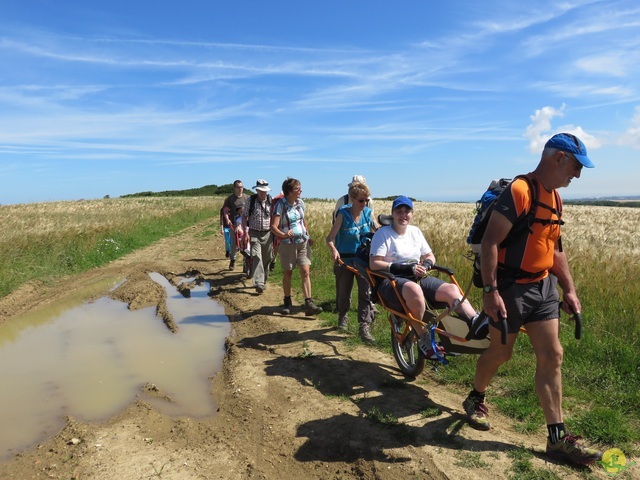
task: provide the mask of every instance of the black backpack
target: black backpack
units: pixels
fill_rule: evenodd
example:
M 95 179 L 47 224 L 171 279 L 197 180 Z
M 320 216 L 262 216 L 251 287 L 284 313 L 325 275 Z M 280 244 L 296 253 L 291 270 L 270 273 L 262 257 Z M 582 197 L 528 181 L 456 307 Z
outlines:
M 513 180 L 504 178 L 493 180 L 483 195 L 476 203 L 476 214 L 467 238 L 467 243 L 471 246 L 473 265 L 473 283 L 476 287 L 483 288 L 483 283 L 480 270 L 480 246 L 492 212 L 499 197 L 509 184 L 519 178 L 524 179 L 527 183 L 531 196 L 531 207 L 528 212 L 523 212 L 515 221 L 509 233 L 500 245 L 500 248 L 505 248 L 523 235 L 529 235 L 532 231 L 532 224 L 539 223 L 545 225 L 554 224 L 563 225 L 562 214 L 562 203 L 558 191 L 554 190 L 556 200 L 557 210 L 550 206 L 540 202 L 538 198 L 538 182 L 535 176 L 530 174 L 516 176 Z M 532 273 L 519 269 L 508 269 L 503 265 L 499 265 L 499 269 L 511 279 L 515 279 L 539 276 L 541 272 Z M 538 207 L 548 209 L 557 215 L 558 220 L 542 219 L 536 217 Z

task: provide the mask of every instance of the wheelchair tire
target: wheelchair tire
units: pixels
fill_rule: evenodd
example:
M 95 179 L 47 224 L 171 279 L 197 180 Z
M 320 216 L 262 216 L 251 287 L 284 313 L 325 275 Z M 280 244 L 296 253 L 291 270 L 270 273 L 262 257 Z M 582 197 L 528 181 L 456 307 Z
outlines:
M 407 335 L 402 343 L 397 340 L 396 333 L 402 332 L 404 328 L 404 321 L 398 318 L 394 315 L 390 313 L 392 326 L 391 335 L 391 342 L 394 356 L 400 370 L 405 376 L 413 378 L 417 376 L 423 371 L 425 364 L 425 359 L 418 349 L 417 338 L 415 331 L 411 330 Z

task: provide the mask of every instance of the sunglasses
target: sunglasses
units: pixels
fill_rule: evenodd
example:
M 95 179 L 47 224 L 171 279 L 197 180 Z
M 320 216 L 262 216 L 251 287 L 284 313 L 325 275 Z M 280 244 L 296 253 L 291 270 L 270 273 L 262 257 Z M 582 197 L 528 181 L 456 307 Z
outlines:
M 583 167 L 582 163 L 572 154 L 568 154 L 567 152 L 562 152 L 565 156 L 572 160 L 576 169 L 581 170 Z
M 363 204 L 369 202 L 369 199 L 367 198 L 363 198 L 355 200 L 359 203 Z

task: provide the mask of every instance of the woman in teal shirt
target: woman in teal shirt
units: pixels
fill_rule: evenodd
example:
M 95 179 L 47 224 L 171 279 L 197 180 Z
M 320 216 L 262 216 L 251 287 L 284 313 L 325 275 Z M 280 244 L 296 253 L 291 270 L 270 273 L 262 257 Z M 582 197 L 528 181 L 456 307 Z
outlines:
M 353 265 L 355 254 L 360 244 L 362 235 L 375 231 L 376 224 L 372 217 L 372 210 L 366 206 L 370 195 L 370 191 L 367 185 L 362 183 L 353 183 L 349 189 L 349 195 L 350 203 L 339 208 L 333 226 L 326 239 L 326 243 L 332 253 L 335 264 L 334 271 L 336 282 L 336 299 L 338 314 L 338 328 L 346 331 L 348 327 L 348 312 L 351 306 L 351 294 L 355 277 L 358 284 L 358 312 L 359 332 L 363 341 L 368 342 L 375 341 L 369 330 L 374 317 L 374 309 L 371 301 L 369 286 L 365 279 L 336 263 L 340 258 L 346 265 Z

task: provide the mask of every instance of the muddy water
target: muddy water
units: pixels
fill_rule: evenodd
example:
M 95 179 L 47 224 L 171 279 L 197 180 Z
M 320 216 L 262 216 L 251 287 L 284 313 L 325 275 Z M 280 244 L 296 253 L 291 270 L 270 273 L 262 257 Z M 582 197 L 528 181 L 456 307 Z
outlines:
M 224 352 L 224 340 L 231 328 L 222 307 L 207 297 L 208 285 L 197 286 L 191 292 L 191 298 L 185 298 L 160 274 L 151 274 L 152 279 L 162 285 L 168 292 L 167 306 L 179 328 L 177 333 L 171 333 L 155 314 L 155 307 L 130 312 L 125 304 L 105 298 L 78 306 L 46 321 L 28 322 L 15 321 L 0 326 L 0 458 L 4 458 L 60 430 L 68 416 L 87 421 L 103 420 L 117 413 L 139 396 L 165 413 L 197 417 L 211 414 L 216 410 L 211 398 L 209 378 L 220 369 Z M 144 385 L 153 385 L 153 395 L 146 395 Z

